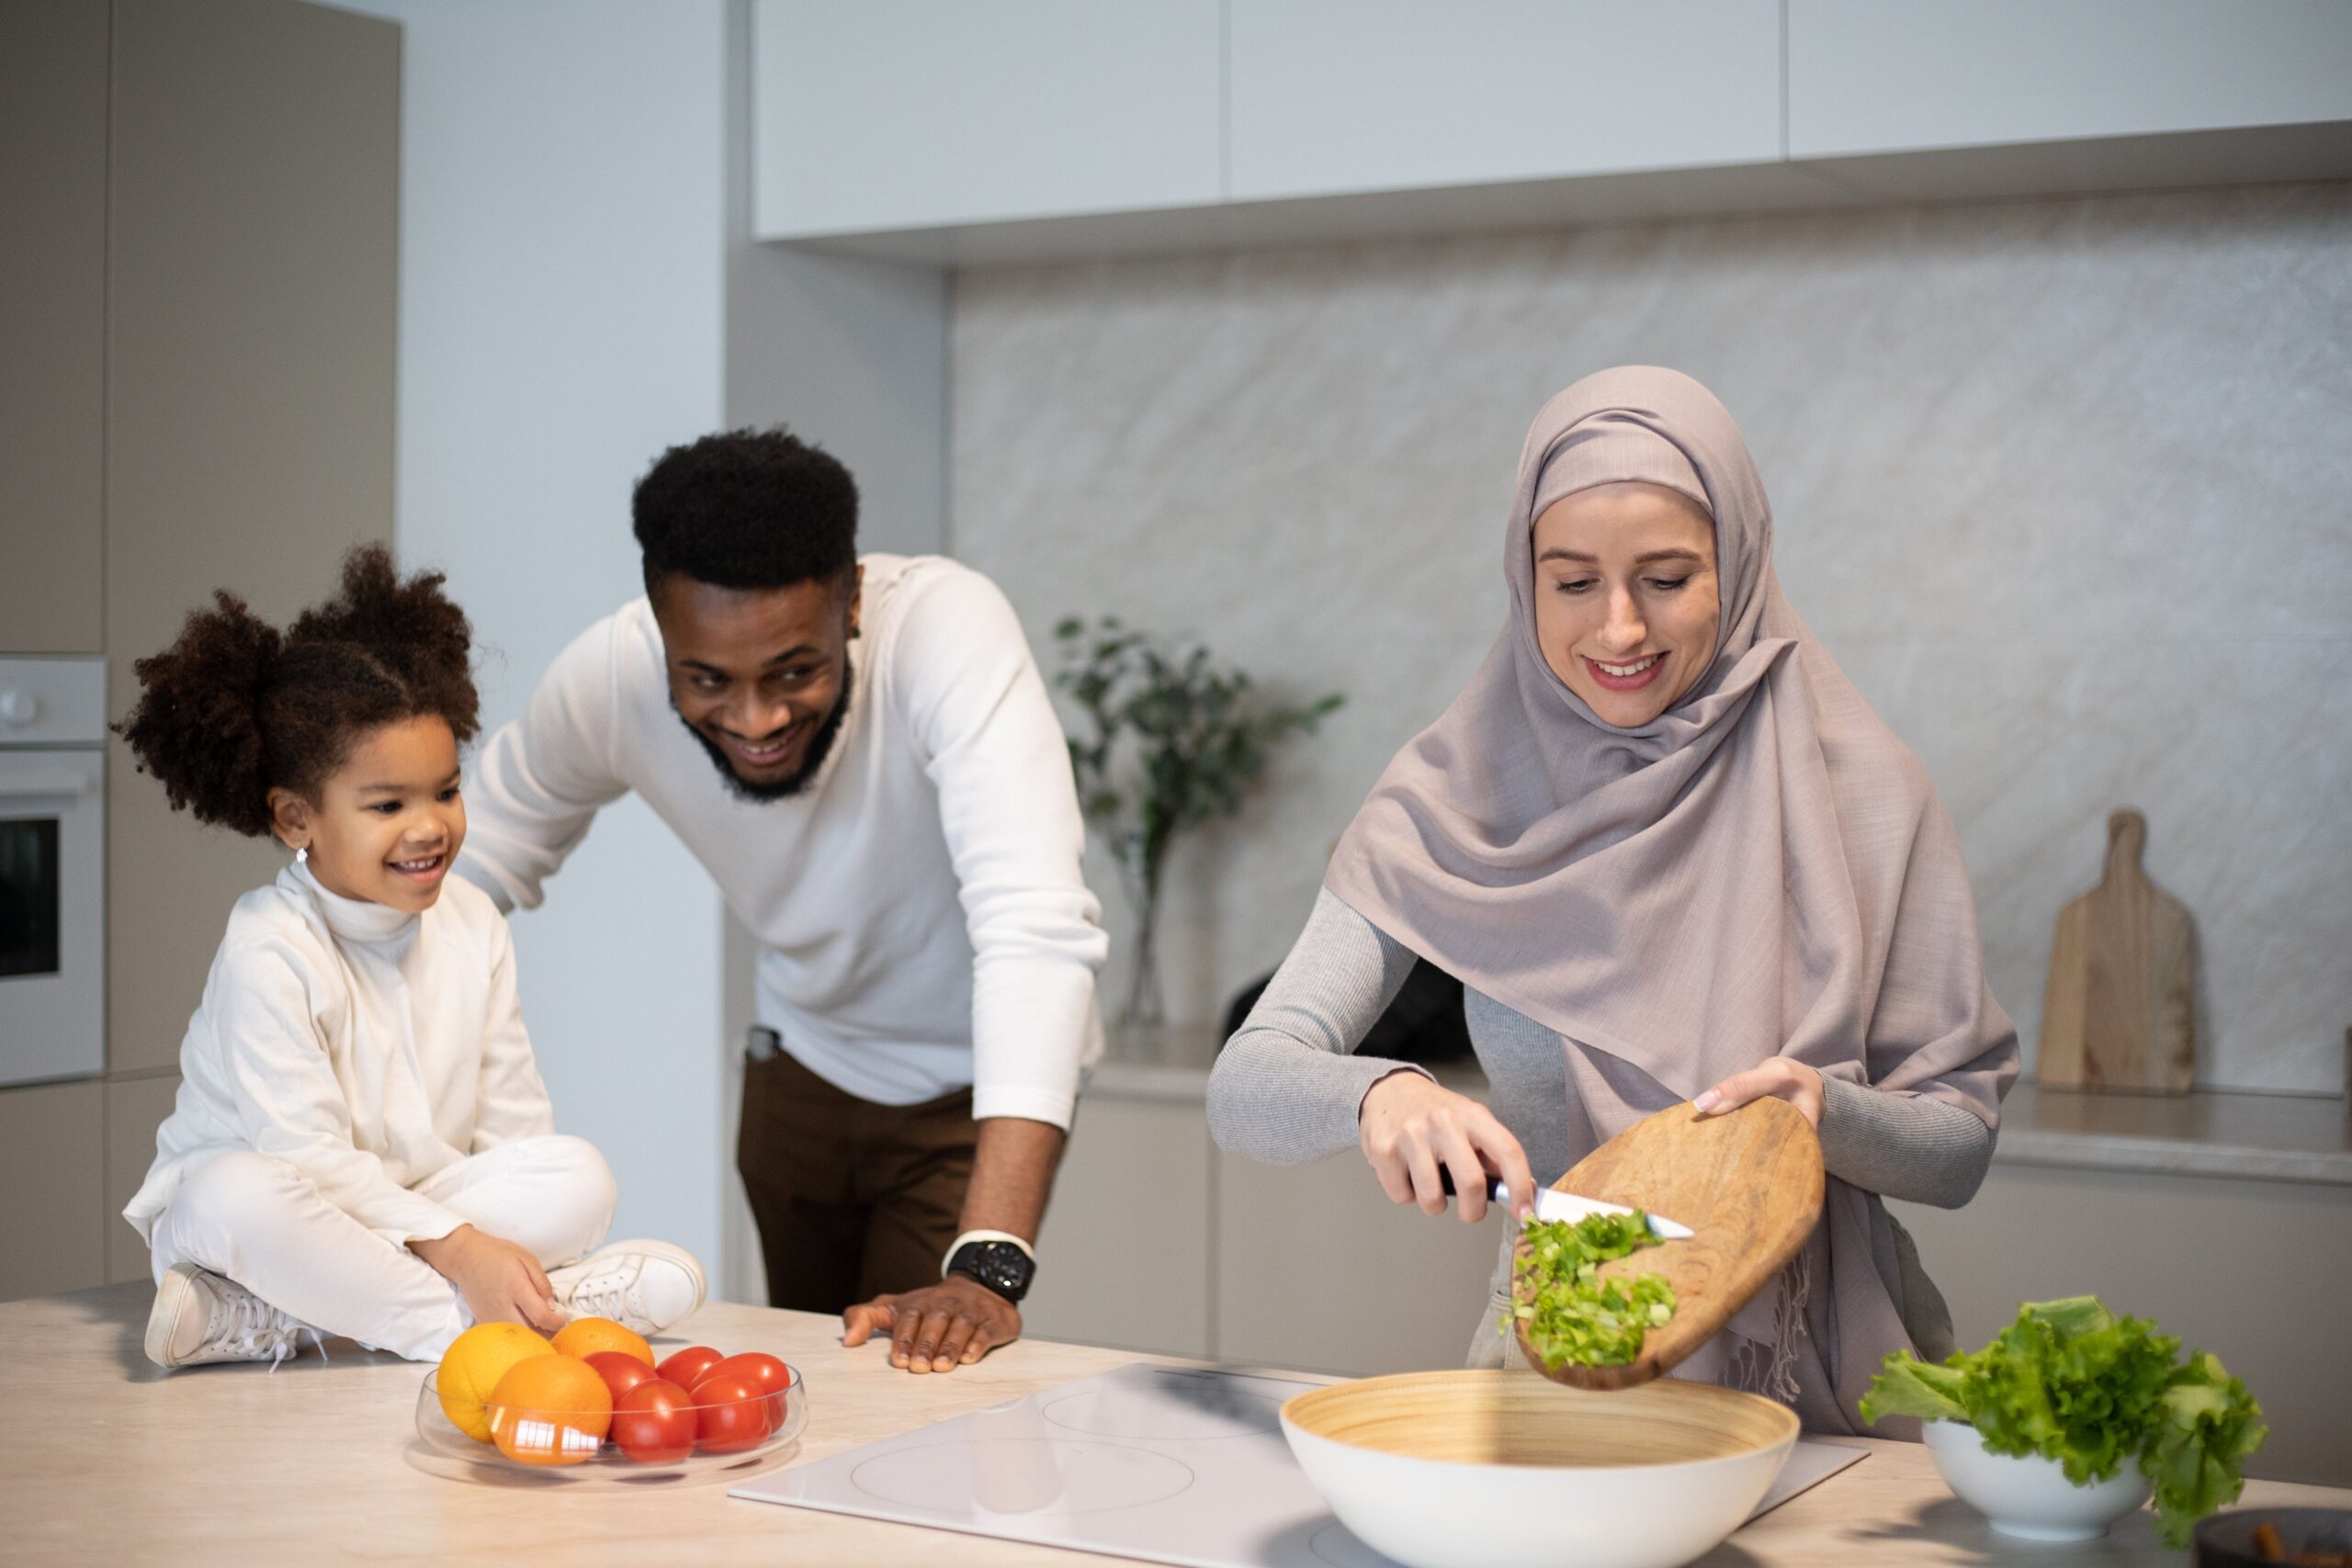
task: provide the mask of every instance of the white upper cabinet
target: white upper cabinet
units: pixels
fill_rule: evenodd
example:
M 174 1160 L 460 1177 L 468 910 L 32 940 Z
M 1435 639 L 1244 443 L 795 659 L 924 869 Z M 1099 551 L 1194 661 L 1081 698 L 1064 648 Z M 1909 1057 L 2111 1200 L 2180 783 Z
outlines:
M 1797 159 L 2299 124 L 2352 119 L 2352 5 L 2343 0 L 1787 0 L 1789 155 Z
M 1064 214 L 1214 204 L 1221 198 L 1221 7 L 1215 0 L 760 0 L 753 13 L 755 229 L 765 239 L 922 228 Z
M 1229 0 L 1229 197 L 1241 200 L 1767 162 L 1781 157 L 1780 0 Z
M 2352 0 L 752 0 L 755 228 L 760 236 L 943 265 L 1807 207 L 2352 175 Z

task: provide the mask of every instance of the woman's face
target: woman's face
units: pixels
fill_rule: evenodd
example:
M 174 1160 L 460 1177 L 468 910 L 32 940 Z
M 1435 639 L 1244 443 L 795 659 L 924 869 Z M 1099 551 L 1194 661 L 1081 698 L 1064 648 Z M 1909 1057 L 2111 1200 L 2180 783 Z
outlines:
M 290 846 L 308 849 L 311 870 L 323 886 L 344 897 L 420 914 L 435 903 L 463 841 L 468 823 L 460 795 L 458 750 L 449 725 L 437 716 L 419 716 L 381 726 L 361 739 L 312 801 L 284 789 L 271 790 L 271 805 L 279 837 Z
M 1663 713 L 1698 682 L 1713 660 L 1720 614 L 1714 529 L 1706 510 L 1677 491 L 1644 482 L 1625 481 L 1575 491 L 1548 506 L 1535 520 L 1533 536 L 1536 637 L 1548 666 L 1605 722 L 1621 728 L 1639 728 Z

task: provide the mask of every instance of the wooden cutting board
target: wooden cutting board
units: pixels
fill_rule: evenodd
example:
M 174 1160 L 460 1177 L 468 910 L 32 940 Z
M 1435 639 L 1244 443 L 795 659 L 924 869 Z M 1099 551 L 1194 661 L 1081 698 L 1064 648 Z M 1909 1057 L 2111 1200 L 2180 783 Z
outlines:
M 1676 1292 L 1677 1308 L 1669 1323 L 1648 1333 L 1636 1360 L 1606 1367 L 1566 1366 L 1544 1374 L 1556 1382 L 1596 1391 L 1624 1388 L 1653 1380 L 1705 1344 L 1793 1257 L 1815 1227 L 1824 1197 L 1824 1171 L 1816 1135 L 1803 1114 L 1782 1100 L 1767 1097 L 1723 1115 L 1701 1118 L 1687 1101 L 1644 1119 L 1587 1156 L 1555 1184 L 1557 1190 L 1660 1213 L 1693 1228 L 1691 1238 L 1667 1241 L 1601 1266 L 1600 1276 L 1664 1272 Z M 1513 1325 L 1529 1366 L 1543 1370 L 1520 1325 Z M 1528 1252 L 1523 1237 L 1515 1250 L 1514 1279 Z
M 2188 1093 L 2195 1077 L 2193 924 L 2184 907 L 2154 887 L 2141 867 L 2147 824 L 2139 811 L 2126 807 L 2110 816 L 2105 874 L 2098 887 L 2070 902 L 2059 916 L 2052 948 L 2036 1073 L 2041 1085 L 2081 1089 L 2165 1094 Z

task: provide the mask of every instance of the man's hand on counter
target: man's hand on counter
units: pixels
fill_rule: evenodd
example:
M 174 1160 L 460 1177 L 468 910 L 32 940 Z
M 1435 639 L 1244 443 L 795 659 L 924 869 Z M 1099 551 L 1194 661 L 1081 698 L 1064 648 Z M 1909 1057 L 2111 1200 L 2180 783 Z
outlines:
M 845 1310 L 843 1346 L 854 1348 L 881 1331 L 890 1335 L 892 1365 L 915 1373 L 946 1372 L 978 1360 L 990 1350 L 1020 1337 L 1023 1318 L 1014 1303 L 969 1275 L 958 1271 L 915 1291 L 880 1296 Z M 984 1118 L 978 1124 L 973 1174 L 962 1212 L 963 1232 L 989 1231 L 1033 1239 L 1038 1233 L 1067 1134 L 1060 1127 L 1025 1118 Z
M 843 1314 L 845 1348 L 860 1346 L 879 1331 L 890 1334 L 892 1366 L 917 1373 L 947 1371 L 979 1360 L 991 1348 L 1017 1339 L 1023 1324 L 1017 1307 L 966 1274 L 950 1274 L 939 1284 L 849 1307 Z

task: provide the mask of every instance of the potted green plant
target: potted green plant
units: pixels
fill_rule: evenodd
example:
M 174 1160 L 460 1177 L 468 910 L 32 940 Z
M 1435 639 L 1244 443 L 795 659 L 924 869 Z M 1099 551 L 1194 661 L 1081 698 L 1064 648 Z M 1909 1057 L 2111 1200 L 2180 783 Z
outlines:
M 1091 626 L 1072 615 L 1056 627 L 1061 662 L 1054 682 L 1077 705 L 1081 720 L 1068 740 L 1082 810 L 1113 857 L 1137 922 L 1126 997 L 1116 1017 L 1123 1025 L 1153 1025 L 1166 1021 L 1157 961 L 1158 915 L 1164 871 L 1172 844 L 1187 830 L 1239 811 L 1247 788 L 1263 773 L 1272 748 L 1293 733 L 1310 732 L 1345 700 L 1334 693 L 1302 706 L 1269 700 L 1244 671 L 1219 665 L 1198 643 L 1175 646 L 1105 615 Z

